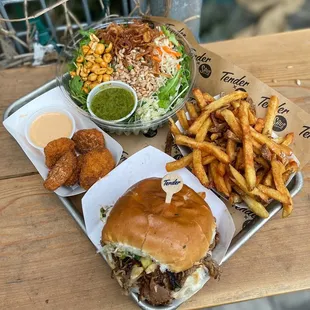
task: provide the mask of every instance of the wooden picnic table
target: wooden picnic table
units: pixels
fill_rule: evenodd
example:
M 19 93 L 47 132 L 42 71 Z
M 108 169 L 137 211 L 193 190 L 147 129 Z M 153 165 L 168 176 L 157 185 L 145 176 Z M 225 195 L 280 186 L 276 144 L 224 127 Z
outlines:
M 131 299 L 123 295 L 116 281 L 110 278 L 110 270 L 100 255 L 96 255 L 94 247 L 65 210 L 55 194 L 48 192 L 43 188 L 41 177 L 15 141 L 1 125 L 0 132 L 0 309 L 7 309 L 85 309 L 133 309 L 138 308 Z M 211 281 L 198 293 L 180 308 L 191 309 L 218 305 L 310 288 L 310 245 L 308 241 L 310 233 L 310 180 L 310 164 L 303 169 L 304 187 L 294 200 L 295 209 L 291 217 L 284 220 L 278 215 L 265 226 L 223 265 L 223 271 L 220 281 Z M 207 44 L 208 48 L 247 70 L 292 100 L 306 111 L 310 113 L 310 29 L 293 32 Z M 0 71 L 0 106 L 1 114 L 14 101 L 40 86 L 55 76 L 55 66 L 47 66 L 38 68 L 23 68 Z M 297 85 L 296 80 L 301 80 L 301 86 Z

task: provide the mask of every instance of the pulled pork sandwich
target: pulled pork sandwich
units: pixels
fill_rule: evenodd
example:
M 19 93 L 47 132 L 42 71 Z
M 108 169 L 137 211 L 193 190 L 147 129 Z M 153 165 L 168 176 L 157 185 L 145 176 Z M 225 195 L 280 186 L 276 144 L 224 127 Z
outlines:
M 109 213 L 102 234 L 103 252 L 109 264 L 113 268 L 112 274 L 117 280 L 126 292 L 132 290 L 138 293 L 140 300 L 145 300 L 152 305 L 167 305 L 174 299 L 186 298 L 202 287 L 207 274 L 214 278 L 219 277 L 219 268 L 211 257 L 211 253 L 218 241 L 218 237 L 215 220 L 209 207 L 202 197 L 189 187 L 184 185 L 181 191 L 173 195 L 171 204 L 165 204 L 165 193 L 161 187 L 161 178 L 151 178 L 139 182 L 129 189 L 116 203 Z

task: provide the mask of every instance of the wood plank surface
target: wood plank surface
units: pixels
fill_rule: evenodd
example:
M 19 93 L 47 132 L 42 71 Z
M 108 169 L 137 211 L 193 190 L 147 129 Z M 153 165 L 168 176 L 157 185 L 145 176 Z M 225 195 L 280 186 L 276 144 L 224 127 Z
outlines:
M 8 106 L 15 101 L 36 89 L 56 76 L 56 70 L 55 66 L 44 66 L 46 67 L 13 69 L 2 71 L 0 71 L 0 89 L 1 93 L 0 108 L 0 112 L 2 116 Z M 0 153 L 1 164 L 0 167 L 0 179 L 8 177 L 13 177 L 21 174 L 26 175 L 38 172 L 15 141 L 5 129 L 1 121 L 0 130 L 0 146 L 1 144 Z
M 36 172 L 29 161 L 10 136 L 1 128 L 0 137 L 2 145 L 0 152 L 0 191 L 2 195 L 0 202 L 0 309 L 137 309 L 133 302 L 122 294 L 120 289 L 114 280 L 110 279 L 110 271 L 100 256 L 95 254 L 95 249 L 64 209 L 55 195 L 44 191 L 40 175 L 18 176 L 24 173 Z M 238 251 L 223 267 L 223 271 L 220 281 L 211 281 L 197 294 L 182 306 L 181 309 L 192 309 L 211 306 L 310 288 L 310 266 L 309 262 L 310 246 L 307 241 L 310 234 L 310 181 L 310 164 L 303 171 L 305 182 L 303 189 L 294 200 L 295 208 L 292 216 L 284 221 L 279 215 L 273 219 Z M 252 73 L 294 101 L 310 113 L 310 61 L 308 57 L 310 51 L 309 30 L 275 35 L 208 44 L 208 48 L 234 62 Z M 1 80 L 0 89 L 2 95 L 10 87 L 10 91 L 0 103 L 1 113 L 7 105 L 52 77 L 53 67 L 31 69 L 15 69 L 0 73 Z M 295 79 L 301 79 L 301 86 L 296 85 Z

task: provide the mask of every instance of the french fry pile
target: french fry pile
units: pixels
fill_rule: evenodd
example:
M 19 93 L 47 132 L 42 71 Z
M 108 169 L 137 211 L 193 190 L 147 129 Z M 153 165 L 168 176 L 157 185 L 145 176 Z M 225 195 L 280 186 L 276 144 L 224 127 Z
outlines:
M 285 137 L 271 138 L 272 129 L 279 104 L 277 97 L 271 96 L 265 118 L 257 118 L 251 100 L 246 92 L 236 91 L 226 95 L 217 100 L 207 93 L 203 93 L 198 89 L 194 89 L 193 94 L 197 103 L 186 102 L 187 115 L 183 109 L 176 114 L 183 130 L 180 130 L 172 119 L 170 119 L 170 129 L 175 139 L 175 144 L 189 147 L 193 151 L 179 160 L 167 164 L 165 169 L 169 172 L 183 168 L 189 167 L 205 187 L 214 189 L 226 197 L 233 204 L 244 201 L 253 212 L 264 219 L 270 215 L 265 207 L 272 198 L 282 203 L 283 207 L 282 217 L 286 217 L 291 214 L 293 207 L 292 199 L 285 185 L 291 174 L 298 170 L 298 164 L 289 158 L 293 154 L 289 146 L 293 142 L 294 134 L 289 132 Z

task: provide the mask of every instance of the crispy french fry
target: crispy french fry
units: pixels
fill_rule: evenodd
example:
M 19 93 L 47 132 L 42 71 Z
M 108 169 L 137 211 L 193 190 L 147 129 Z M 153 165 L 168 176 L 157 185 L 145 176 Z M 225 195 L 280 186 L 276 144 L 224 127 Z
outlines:
M 288 147 L 284 145 L 279 145 L 272 140 L 266 136 L 257 132 L 252 127 L 250 128 L 252 137 L 256 140 L 261 144 L 266 144 L 269 149 L 277 155 L 282 158 L 286 156 L 283 155 L 291 156 L 289 155 L 292 155 L 292 150 Z
M 261 165 L 262 165 L 262 166 L 265 170 L 269 170 L 270 168 L 270 166 L 267 160 L 266 161 L 263 157 L 259 156 L 256 156 L 254 159 L 254 161 Z
M 261 118 L 258 118 L 254 127 L 255 130 L 260 133 L 262 132 L 265 125 L 265 120 Z
M 238 152 L 236 157 L 235 168 L 238 170 L 244 169 L 243 156 L 243 150 L 241 147 Z
M 291 196 L 290 198 L 290 202 L 287 204 L 283 204 L 283 206 L 282 217 L 285 218 L 287 217 L 292 213 L 293 209 L 293 202 Z
M 221 148 L 211 143 L 207 142 L 199 142 L 195 141 L 195 140 L 183 135 L 178 135 L 175 137 L 175 141 L 177 145 L 184 145 L 194 149 L 199 149 L 204 152 L 207 153 L 214 155 L 217 159 L 226 164 L 230 163 L 229 162 L 229 158 L 227 154 L 221 150 Z
M 181 133 L 179 129 L 176 125 L 173 119 L 171 118 L 169 118 L 170 126 L 170 130 L 171 132 L 174 136 L 182 134 Z
M 276 188 L 283 196 L 287 196 L 289 199 L 289 203 L 283 203 L 283 208 L 282 217 L 286 217 L 290 215 L 293 209 L 293 204 L 292 199 L 283 181 L 282 173 L 283 174 L 285 169 L 283 165 L 280 161 L 273 159 L 271 162 L 272 173 L 274 181 Z
M 234 190 L 238 193 L 247 205 L 251 211 L 260 217 L 264 218 L 268 218 L 269 217 L 269 213 L 268 212 L 262 204 L 257 201 L 253 198 L 247 195 L 237 187 L 235 186 L 234 185 Z
M 272 140 L 278 144 L 280 144 L 284 141 L 285 137 L 284 135 L 283 137 L 281 137 L 273 138 Z
M 256 187 L 258 187 L 258 189 L 264 193 L 269 197 L 278 201 L 282 203 L 289 203 L 289 197 L 288 197 L 284 195 L 279 191 L 267 186 L 260 184 Z
M 216 118 L 223 120 L 224 120 L 224 118 L 221 113 L 223 111 L 220 109 L 216 111 L 215 110 L 215 114 Z
M 254 166 L 254 158 L 253 151 L 252 140 L 250 132 L 249 118 L 248 113 L 249 108 L 248 107 L 248 103 L 243 101 L 239 108 L 239 114 L 243 136 L 243 155 L 245 170 L 245 176 L 248 188 L 251 192 L 255 187 L 256 183 L 256 172 Z
M 227 140 L 226 148 L 226 152 L 228 155 L 231 163 L 232 162 L 235 160 L 237 152 L 236 154 L 236 142 L 234 140 L 230 139 Z
M 262 145 L 254 139 L 252 139 L 253 150 L 255 153 L 256 154 L 261 154 L 261 149 Z
M 182 126 L 182 127 L 186 132 L 189 128 L 189 126 L 185 111 L 182 109 L 180 110 L 176 113 L 176 114 L 181 126 Z
M 258 148 L 253 145 L 253 149 L 254 153 L 258 156 L 262 155 L 261 154 L 260 148 Z M 256 141 L 254 139 L 251 141 Z
M 166 170 L 169 172 L 181 169 L 188 166 L 192 161 L 193 159 L 193 153 L 191 153 L 183 157 L 178 160 L 171 162 L 167 163 L 166 166 Z
M 271 136 L 273 126 L 276 114 L 278 108 L 279 102 L 278 98 L 275 96 L 271 96 L 269 102 L 265 119 L 265 125 L 263 129 L 262 134 L 269 136 Z
M 207 104 L 206 100 L 205 100 L 203 95 L 200 89 L 196 88 L 194 88 L 192 92 L 194 96 L 194 98 L 195 98 L 200 109 L 203 109 Z M 214 102 L 214 99 L 212 96 L 213 100 Z
M 211 171 L 211 165 L 208 165 L 207 168 L 207 173 L 209 181 L 209 185 L 213 188 L 214 186 L 214 182 L 213 177 Z
M 264 169 L 260 169 L 256 174 L 256 187 L 261 183 L 264 178 L 265 174 L 266 174 L 266 170 Z
M 283 145 L 288 146 L 293 142 L 294 138 L 294 134 L 292 131 L 290 134 L 289 132 L 286 136 L 274 138 L 272 140 L 278 144 L 279 144 Z
M 281 145 L 289 146 L 293 141 L 294 139 L 294 133 L 292 132 L 290 133 L 289 133 L 286 135 L 281 143 Z
M 230 110 L 226 109 L 221 112 L 221 113 L 227 123 L 231 129 L 232 131 L 238 138 L 242 138 L 242 130 L 241 126 L 235 116 Z
M 229 197 L 232 191 L 232 188 L 231 181 L 228 174 L 225 174 L 224 179 L 226 185 L 227 191 L 228 189 Z
M 223 135 L 220 133 L 213 133 L 212 135 L 211 133 L 210 139 L 211 141 L 215 141 L 216 140 Z
M 222 176 L 224 176 L 226 172 L 226 165 L 220 162 L 219 161 L 217 168 L 218 175 L 219 174 Z
M 231 112 L 233 113 L 235 117 L 239 117 L 239 108 L 236 109 Z
M 251 126 L 255 125 L 255 124 L 257 120 L 256 116 L 253 113 L 249 107 L 248 112 L 248 119 L 249 123 Z M 243 100 L 241 100 L 239 107 L 243 104 L 248 105 L 248 102 L 247 102 Z M 240 111 L 239 109 L 237 115 L 239 115 Z M 240 116 L 239 117 L 240 119 Z
M 283 176 L 283 182 L 286 184 L 288 181 L 291 174 L 289 171 L 288 172 L 284 172 L 282 178 Z
M 236 91 L 232 93 L 222 97 L 206 106 L 200 115 L 191 126 L 188 131 L 192 134 L 197 134 L 197 133 L 199 129 L 207 118 L 208 118 L 211 113 L 225 106 L 229 106 L 230 102 L 234 100 L 246 98 L 249 95 L 245 92 L 240 91 Z
M 247 185 L 245 178 L 236 170 L 233 166 L 229 165 L 230 172 L 233 177 L 233 182 L 239 187 L 248 195 L 254 198 L 257 197 L 259 197 L 262 201 L 267 202 L 268 202 L 268 196 L 263 193 L 256 188 L 253 189 L 253 191 L 249 191 Z
M 206 120 L 200 128 L 196 135 L 195 140 L 198 142 L 203 142 L 205 139 L 209 129 L 210 129 L 211 125 L 212 125 L 212 121 L 210 117 L 206 119 Z
M 193 151 L 193 169 L 194 173 L 197 177 L 203 186 L 208 187 L 209 183 L 209 179 L 208 178 L 205 170 L 202 163 L 202 154 L 201 150 L 195 149 Z
M 212 155 L 208 155 L 202 158 L 202 163 L 204 166 L 209 164 L 213 161 L 217 159 Z
M 240 104 L 240 100 L 234 100 L 236 101 L 232 101 L 231 104 L 235 110 L 239 108 Z
M 274 158 L 271 162 L 271 168 L 272 174 L 276 189 L 278 190 L 283 194 L 287 193 L 286 192 L 286 187 L 283 181 L 283 177 L 282 176 L 285 171 L 285 168 L 283 164 L 279 161 L 275 159 Z
M 191 120 L 195 120 L 198 116 L 198 114 L 195 107 L 193 103 L 189 102 L 186 102 L 186 108 L 188 112 L 191 119 Z
M 230 194 L 229 201 L 231 204 L 237 204 L 242 202 L 242 200 L 240 196 L 240 195 L 234 192 L 233 192 Z
M 202 151 L 194 148 L 193 153 L 193 169 L 195 174 L 201 183 L 203 185 L 207 187 L 209 186 L 209 180 L 206 172 L 203 165 L 202 160 Z M 201 127 L 198 132 L 195 139 L 198 142 L 203 142 L 211 125 L 212 125 L 212 122 L 210 118 L 207 118 L 207 119 Z
M 210 93 L 205 92 L 204 94 L 203 92 L 203 97 L 207 105 L 214 101 L 215 101 L 214 97 L 209 94 Z
M 205 199 L 206 197 L 206 192 L 198 192 L 198 195 L 202 197 L 201 198 Z
M 263 179 L 263 184 L 267 186 L 272 187 L 273 185 L 273 178 L 271 170 L 265 175 L 264 181 Z
M 217 169 L 218 161 L 214 161 L 210 163 L 211 173 L 213 180 L 214 183 L 217 190 L 226 196 L 229 197 L 229 192 L 226 186 L 224 179 L 221 175 L 218 174 Z
M 299 168 L 298 169 L 298 165 L 295 161 L 291 161 L 286 165 L 285 170 L 285 171 L 282 176 L 283 176 L 283 181 L 286 185 L 286 183 L 288 180 L 291 174 L 295 173 L 297 172 Z
M 251 126 L 255 125 L 257 120 L 256 116 L 255 116 L 251 110 L 249 109 L 248 111 L 249 123 Z

